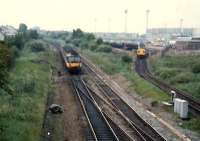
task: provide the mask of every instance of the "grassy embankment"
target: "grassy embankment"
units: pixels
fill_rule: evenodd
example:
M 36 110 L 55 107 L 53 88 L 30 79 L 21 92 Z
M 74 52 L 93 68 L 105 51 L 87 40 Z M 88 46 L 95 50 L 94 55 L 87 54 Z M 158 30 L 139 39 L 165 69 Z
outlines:
M 138 76 L 134 69 L 134 65 L 131 63 L 127 63 L 123 61 L 122 56 L 122 55 L 112 53 L 94 52 L 89 50 L 85 50 L 85 49 L 81 52 L 85 55 L 95 64 L 99 66 L 104 72 L 110 75 L 116 75 L 118 74 L 123 76 L 130 82 L 130 86 L 129 87 L 130 91 L 133 90 L 143 97 L 146 97 L 151 98 L 156 101 L 169 100 L 169 97 L 156 87 Z
M 178 88 L 188 92 L 195 98 L 200 100 L 200 65 L 199 61 L 200 59 L 200 55 L 181 55 L 179 56 L 168 56 L 161 58 L 154 58 L 150 61 L 152 66 L 152 70 L 155 75 L 167 82 Z
M 154 75 L 174 86 L 180 89 L 188 92 L 194 97 L 198 100 L 200 100 L 200 65 L 199 61 L 200 59 L 200 55 L 179 55 L 173 56 L 169 55 L 171 56 L 166 56 L 162 58 L 159 58 L 155 57 L 150 60 L 152 71 Z M 184 121 L 182 127 L 190 129 L 196 131 L 200 134 L 200 118 L 194 118 L 189 121 Z
M 54 58 L 52 52 L 45 44 L 45 50 L 36 52 L 30 49 L 30 47 L 26 46 L 24 48 L 20 53 L 20 57 L 17 58 L 15 67 L 11 70 L 10 74 L 9 83 L 13 90 L 13 95 L 0 95 L 0 101 L 1 105 L 0 110 L 0 141 L 36 141 L 40 140 L 40 137 L 43 120 L 45 106 L 46 102 L 46 98 L 49 91 L 51 91 L 50 77 L 51 75 L 51 66 L 53 62 Z

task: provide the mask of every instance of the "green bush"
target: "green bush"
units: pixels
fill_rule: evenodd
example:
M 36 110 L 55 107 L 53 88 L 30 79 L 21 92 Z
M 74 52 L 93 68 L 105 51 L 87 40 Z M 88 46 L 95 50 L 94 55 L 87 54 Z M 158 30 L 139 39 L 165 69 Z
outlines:
M 108 53 L 112 51 L 112 47 L 108 45 L 102 44 L 101 45 L 100 44 L 96 50 L 98 52 L 104 52 Z
M 164 79 L 168 79 L 173 77 L 177 75 L 178 72 L 179 74 L 179 70 L 170 68 L 168 68 L 162 67 L 164 68 L 159 68 L 159 69 L 155 71 L 155 75 L 157 75 Z
M 87 40 L 83 38 L 82 40 L 81 38 L 79 45 L 78 46 L 82 48 L 88 48 L 88 41 Z
M 192 72 L 195 73 L 200 73 L 200 63 L 195 64 L 192 68 Z
M 30 41 L 29 46 L 30 46 L 32 51 L 34 52 L 38 52 L 45 51 L 45 43 L 43 41 L 37 40 L 35 40 L 31 42 Z
M 25 92 L 29 93 L 34 92 L 34 91 L 36 84 L 35 80 L 33 78 L 25 77 L 26 78 L 22 78 L 18 80 L 17 79 L 18 83 L 16 83 L 16 85 L 15 89 L 17 93 L 21 93 Z
M 191 81 L 191 79 L 192 81 L 194 77 L 192 73 L 190 72 L 183 72 L 179 74 L 173 78 L 173 81 L 177 83 L 187 83 Z
M 121 58 L 123 62 L 127 63 L 131 63 L 132 61 L 132 57 L 131 57 L 128 55 L 123 55 L 125 56 L 121 56 L 123 57 Z
M 15 46 L 14 45 L 11 49 L 11 50 L 13 54 L 13 56 L 14 58 L 19 57 L 20 53 L 19 55 L 19 49 Z
M 103 44 L 103 42 L 102 38 L 98 38 L 96 42 L 97 42 L 98 45 Z
M 88 44 L 88 46 L 91 51 L 95 51 L 98 47 L 98 46 L 95 41 L 90 41 Z

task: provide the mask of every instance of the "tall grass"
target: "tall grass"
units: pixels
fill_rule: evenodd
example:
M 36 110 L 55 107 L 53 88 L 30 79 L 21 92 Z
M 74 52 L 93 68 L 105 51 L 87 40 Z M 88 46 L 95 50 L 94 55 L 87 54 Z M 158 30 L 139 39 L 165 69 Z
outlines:
M 200 78 L 200 71 L 199 73 L 200 67 L 199 63 L 200 57 L 200 55 L 182 55 L 174 56 L 170 55 L 172 56 L 166 56 L 162 58 L 154 58 L 151 60 L 152 70 L 155 75 L 160 78 L 175 86 L 176 87 L 188 92 L 194 97 L 200 100 L 200 82 L 199 84 Z
M 54 59 L 48 47 L 44 52 L 35 53 L 31 51 L 30 47 L 25 47 L 22 51 L 19 58 L 17 58 L 16 63 L 16 67 L 11 70 L 9 79 L 11 88 L 13 89 L 13 95 L 0 94 L 0 101 L 1 104 L 0 109 L 0 141 L 36 141 L 40 140 L 40 134 L 42 126 L 44 112 L 46 100 L 47 92 L 51 91 L 50 76 L 51 75 L 50 66 L 53 64 L 45 63 L 37 63 L 37 60 L 48 60 L 50 63 Z

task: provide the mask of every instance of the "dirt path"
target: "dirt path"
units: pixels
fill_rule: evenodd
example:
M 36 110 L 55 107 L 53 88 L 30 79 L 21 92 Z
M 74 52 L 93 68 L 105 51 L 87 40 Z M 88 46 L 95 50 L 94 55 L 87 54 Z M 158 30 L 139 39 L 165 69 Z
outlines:
M 62 105 L 64 109 L 63 118 L 64 134 L 64 141 L 83 141 L 85 137 L 84 136 L 84 126 L 83 121 L 85 120 L 81 120 L 85 117 L 81 114 L 80 106 L 77 100 L 72 91 L 71 86 L 69 81 L 65 81 L 67 82 L 59 83 L 57 86 L 57 91 L 56 89 L 57 96 L 55 97 L 55 101 L 61 105 Z
M 42 134 L 42 141 L 81 141 L 85 140 L 85 127 L 87 127 L 87 124 L 84 119 L 85 118 L 83 113 L 82 112 L 79 102 L 77 98 L 74 94 L 70 81 L 69 76 L 63 66 L 63 62 L 62 61 L 59 53 L 58 50 L 54 49 L 55 54 L 56 58 L 56 66 L 53 66 L 52 79 L 53 87 L 47 101 L 46 114 L 44 121 Z M 56 115 L 49 112 L 48 111 L 48 106 L 54 103 L 60 105 L 63 107 L 64 111 L 62 114 L 58 114 Z M 59 74 L 58 76 L 58 71 L 60 71 L 61 75 Z

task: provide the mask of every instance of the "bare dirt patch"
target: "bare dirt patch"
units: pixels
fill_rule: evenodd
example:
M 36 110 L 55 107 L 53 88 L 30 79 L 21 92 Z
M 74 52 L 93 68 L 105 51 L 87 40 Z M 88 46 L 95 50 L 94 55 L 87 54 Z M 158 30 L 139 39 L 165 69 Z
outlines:
M 67 141 L 83 141 L 84 139 L 84 132 L 83 130 L 84 126 L 81 113 L 81 109 L 79 104 L 73 92 L 72 93 L 71 85 L 69 81 L 66 82 L 57 84 L 57 88 L 56 91 L 57 95 L 55 98 L 55 102 L 63 106 L 64 109 L 63 118 L 64 134 L 64 140 Z
M 55 50 L 56 62 L 57 62 L 56 66 L 52 66 L 52 83 L 53 87 L 52 91 L 49 95 L 47 102 L 46 113 L 43 126 L 43 141 L 81 141 L 85 140 L 85 128 L 87 125 L 86 121 L 85 123 L 85 118 L 78 100 L 75 94 L 71 85 L 70 78 L 69 74 L 66 71 L 63 65 L 63 63 L 59 53 L 58 50 Z M 48 111 L 48 107 L 52 104 L 56 104 L 61 105 L 64 110 L 64 112 L 60 114 L 54 114 Z

